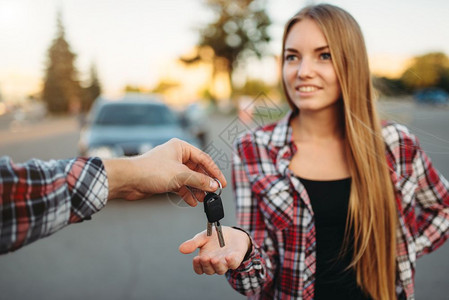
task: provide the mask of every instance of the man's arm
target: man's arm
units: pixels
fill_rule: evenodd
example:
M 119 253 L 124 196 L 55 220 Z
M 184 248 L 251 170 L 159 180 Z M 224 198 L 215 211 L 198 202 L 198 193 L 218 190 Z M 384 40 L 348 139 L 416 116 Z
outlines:
M 204 199 L 204 191 L 208 191 L 212 192 L 218 190 L 218 184 L 214 178 L 217 178 L 222 184 L 224 188 L 227 184 L 226 179 L 210 157 L 205 153 L 191 145 L 183 141 L 177 139 L 173 139 L 168 142 L 155 148 L 148 152 L 142 155 L 130 158 L 124 158 L 104 160 L 104 163 L 107 173 L 109 185 L 109 199 L 120 198 L 131 200 L 141 199 L 150 195 L 158 193 L 171 192 L 177 192 L 190 206 L 197 206 L 196 198 L 201 201 Z
M 0 158 L 0 254 L 15 250 L 38 239 L 49 235 L 69 224 L 87 219 L 105 206 L 108 199 L 121 198 L 132 200 L 141 199 L 156 193 L 177 192 L 189 205 L 194 206 L 204 198 L 204 191 L 215 191 L 219 186 L 213 178 L 218 178 L 224 187 L 228 183 L 211 158 L 205 153 L 181 140 L 174 139 L 140 156 L 129 158 L 119 158 L 102 161 L 98 158 L 80 158 L 45 162 L 38 160 L 32 160 L 23 164 L 15 164 L 8 158 Z
M 108 189 L 108 184 L 102 161 L 97 158 L 80 158 L 68 160 L 54 160 L 46 162 L 34 159 L 22 164 L 14 164 L 8 157 L 0 158 L 0 254 L 15 250 L 38 239 L 45 237 L 57 231 L 71 223 L 83 221 L 104 207 L 107 201 Z

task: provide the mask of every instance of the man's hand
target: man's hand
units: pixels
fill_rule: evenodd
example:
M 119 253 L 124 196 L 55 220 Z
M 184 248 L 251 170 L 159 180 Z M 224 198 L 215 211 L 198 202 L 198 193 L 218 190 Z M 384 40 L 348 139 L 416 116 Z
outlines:
M 199 255 L 193 258 L 193 268 L 196 274 L 201 274 L 205 273 L 209 275 L 216 274 L 222 275 L 226 273 L 227 270 L 238 268 L 242 262 L 246 253 L 251 245 L 251 241 L 246 233 L 240 230 L 235 229 L 231 227 L 223 226 L 222 229 L 226 245 L 222 249 L 219 245 L 217 234 L 214 230 L 212 236 L 208 237 L 205 231 L 199 233 L 193 238 L 181 244 L 179 248 L 179 251 L 184 254 L 192 253 L 199 247 Z
M 108 178 L 109 188 L 109 199 L 122 198 L 129 200 L 141 199 L 157 193 L 172 192 L 176 192 L 191 206 L 196 206 L 197 204 L 195 197 L 201 202 L 204 198 L 204 191 L 208 191 L 212 192 L 217 190 L 219 184 L 212 178 L 217 178 L 221 183 L 224 188 L 227 184 L 226 179 L 208 154 L 189 144 L 178 139 L 173 139 L 168 142 L 153 149 L 142 155 L 130 158 L 109 159 L 103 161 Z

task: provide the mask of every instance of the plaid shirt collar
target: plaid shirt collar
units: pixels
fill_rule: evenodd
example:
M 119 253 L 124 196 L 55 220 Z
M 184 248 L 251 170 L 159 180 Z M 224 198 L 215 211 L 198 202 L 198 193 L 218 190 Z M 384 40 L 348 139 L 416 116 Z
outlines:
M 271 145 L 275 147 L 279 147 L 279 148 L 292 143 L 293 141 L 292 129 L 290 125 L 290 122 L 294 115 L 290 110 L 281 120 L 277 122 L 272 132 L 271 131 L 271 135 L 270 142 L 271 140 Z
M 284 176 L 286 176 L 292 171 L 289 171 L 288 167 L 292 158 L 296 152 L 297 149 L 294 143 L 293 138 L 293 131 L 290 125 L 290 121 L 294 116 L 290 110 L 281 120 L 277 122 L 274 128 L 269 134 L 268 140 L 270 141 L 268 145 L 268 151 L 276 156 L 276 168 L 278 172 Z
M 292 188 L 295 189 L 299 196 L 300 202 L 302 200 L 310 215 L 314 215 L 310 200 L 304 186 L 299 179 L 289 168 L 289 166 L 293 157 L 298 151 L 293 139 L 293 131 L 290 122 L 295 115 L 291 110 L 279 121 L 274 126 L 273 131 L 262 131 L 268 136 L 264 136 L 263 139 L 269 140 L 267 148 L 272 157 L 276 157 L 275 162 L 275 168 L 279 177 L 277 187 L 269 193 L 279 193 L 283 191 L 291 191 Z

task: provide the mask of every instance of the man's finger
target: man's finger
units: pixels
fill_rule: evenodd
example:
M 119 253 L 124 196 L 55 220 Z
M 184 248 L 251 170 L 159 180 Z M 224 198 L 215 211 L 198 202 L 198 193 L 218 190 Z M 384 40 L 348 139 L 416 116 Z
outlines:
M 197 205 L 197 201 L 192 193 L 187 187 L 188 186 L 182 186 L 179 191 L 178 193 L 181 197 L 189 206 L 194 207 Z
M 209 155 L 195 147 L 185 142 L 182 144 L 183 150 L 183 163 L 184 163 L 190 160 L 195 163 L 201 165 L 208 174 L 212 177 L 217 178 L 221 182 L 223 187 L 226 187 L 227 182 L 223 174 Z
M 179 246 L 179 251 L 184 254 L 188 254 L 193 253 L 196 249 L 201 247 L 207 243 L 208 239 L 208 238 L 205 231 L 203 231 L 195 236 L 195 237 L 187 241 L 186 241 Z
M 209 178 L 201 166 L 191 161 L 189 161 L 185 163 L 186 166 L 193 171 L 196 171 L 196 173 L 191 173 L 192 172 L 188 171 L 187 177 L 191 176 L 195 176 L 196 174 L 197 173 L 204 174 L 207 176 L 207 180 L 209 180 L 209 183 L 210 189 L 207 188 L 207 181 L 204 181 L 204 184 L 203 184 L 201 189 L 196 188 L 192 185 L 186 184 L 190 187 L 189 189 L 193 195 L 195 199 L 201 202 L 203 201 L 205 195 L 204 191 L 215 192 L 218 188 L 219 186 L 215 179 Z M 201 179 L 200 177 L 200 181 L 202 180 L 206 180 L 205 178 Z M 184 180 L 186 181 L 189 179 L 187 178 Z M 193 180 L 195 180 L 194 177 Z
M 180 175 L 180 182 L 181 182 L 185 185 L 187 185 L 197 189 L 205 191 L 214 192 L 218 189 L 218 183 L 212 178 L 204 174 L 197 172 L 189 170 L 187 170 L 187 171 L 181 174 Z
M 201 190 L 194 188 L 190 187 L 188 188 L 193 196 L 193 197 L 196 201 L 203 202 L 204 198 L 205 198 L 206 194 L 203 190 Z

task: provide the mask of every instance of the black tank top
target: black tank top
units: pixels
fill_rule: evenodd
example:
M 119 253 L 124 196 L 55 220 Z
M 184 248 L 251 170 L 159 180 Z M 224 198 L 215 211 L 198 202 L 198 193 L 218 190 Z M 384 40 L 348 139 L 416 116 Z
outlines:
M 314 213 L 317 251 L 316 252 L 316 270 L 315 293 L 314 299 L 343 299 L 366 300 L 371 298 L 364 294 L 358 285 L 357 287 L 355 271 L 352 269 L 346 270 L 352 259 L 353 250 L 351 246 L 341 255 L 341 251 L 343 244 L 349 200 L 351 183 L 351 178 L 327 181 L 318 181 L 299 178 L 308 193 Z M 352 233 L 349 240 L 352 241 Z

